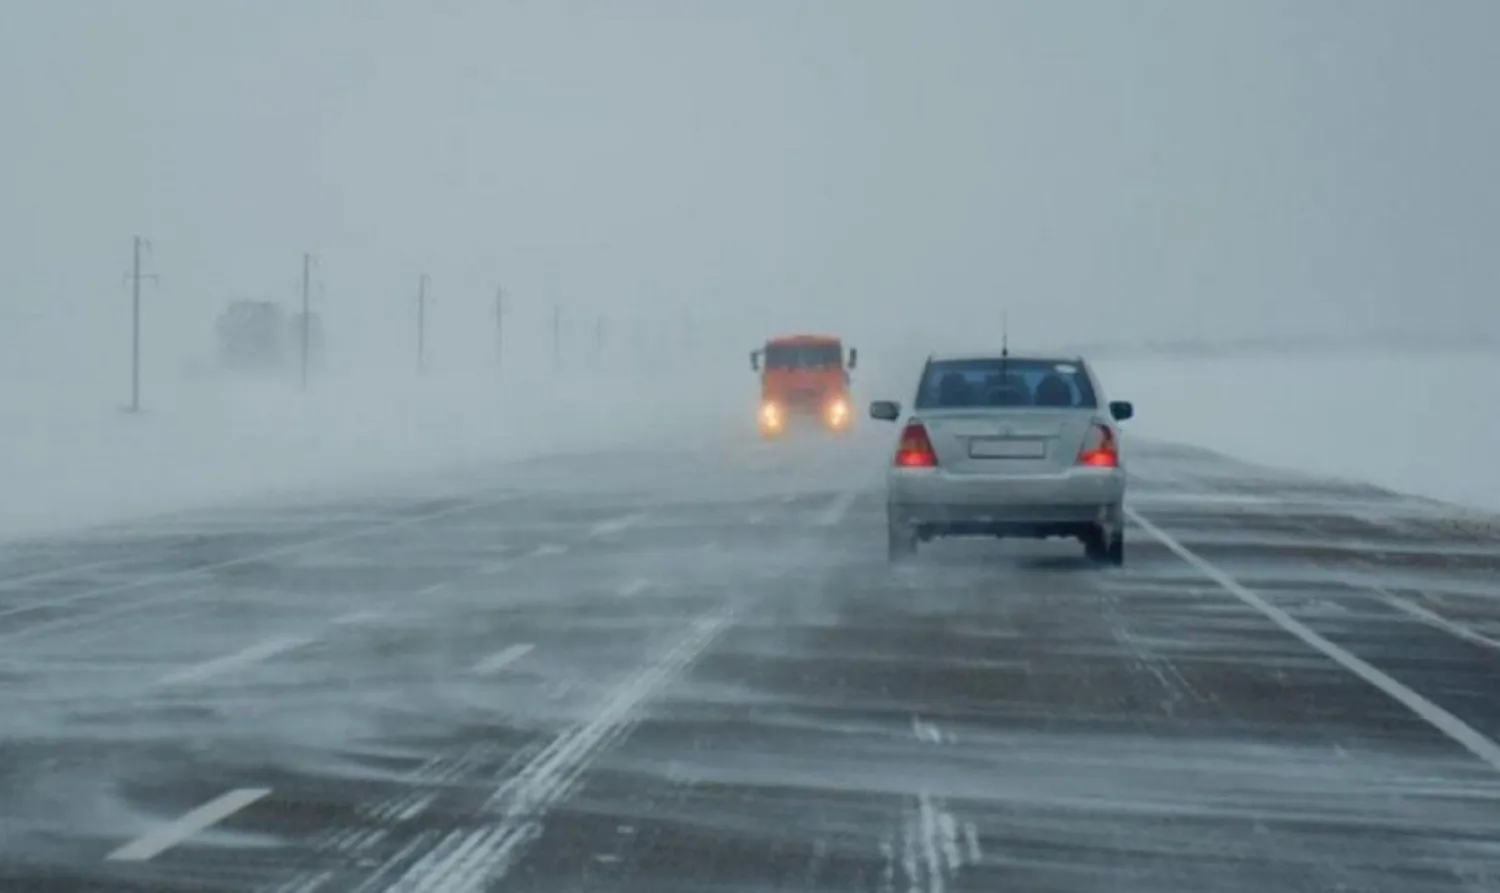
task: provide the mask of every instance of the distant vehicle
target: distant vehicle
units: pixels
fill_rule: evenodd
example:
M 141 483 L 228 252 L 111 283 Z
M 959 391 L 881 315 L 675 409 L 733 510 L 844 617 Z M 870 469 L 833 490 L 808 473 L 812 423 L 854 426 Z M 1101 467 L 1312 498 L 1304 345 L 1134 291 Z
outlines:
M 750 354 L 751 369 L 761 374 L 761 391 L 757 425 L 765 437 L 779 436 L 798 423 L 813 422 L 820 427 L 837 432 L 847 431 L 854 421 L 850 398 L 850 371 L 857 366 L 858 351 L 849 347 L 846 362 L 843 344 L 838 337 L 819 335 L 793 335 L 772 338 Z
M 923 367 L 913 403 L 887 474 L 888 557 L 895 562 L 915 555 L 919 543 L 936 537 L 977 536 L 1038 538 L 1073 537 L 1081 541 L 1090 560 L 1123 565 L 1126 476 L 1118 424 L 1135 415 L 1129 401 L 1106 402 L 1099 380 L 1082 358 L 1016 357 L 996 354 L 930 357 Z M 895 401 L 874 401 L 869 410 L 872 419 L 894 422 L 901 418 L 902 406 Z
M 287 353 L 287 319 L 282 307 L 275 302 L 239 300 L 230 303 L 217 319 L 216 329 L 221 363 L 226 369 L 239 372 L 269 372 L 283 368 Z

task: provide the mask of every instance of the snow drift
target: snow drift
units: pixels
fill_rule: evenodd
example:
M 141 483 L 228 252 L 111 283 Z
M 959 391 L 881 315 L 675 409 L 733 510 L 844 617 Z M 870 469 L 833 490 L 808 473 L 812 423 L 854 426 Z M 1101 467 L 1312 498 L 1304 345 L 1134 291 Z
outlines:
M 756 380 L 735 354 L 716 361 L 641 367 L 604 361 L 557 370 L 544 363 L 519 364 L 515 370 L 437 369 L 418 379 L 406 369 L 373 375 L 368 369 L 318 381 L 311 393 L 299 394 L 294 382 L 174 379 L 156 382 L 146 413 L 130 415 L 94 391 L 71 393 L 54 385 L 12 389 L 0 403 L 0 462 L 5 471 L 5 498 L 0 501 L 0 538 L 30 535 L 240 499 L 310 497 L 341 490 L 371 491 L 452 468 L 556 452 L 704 442 L 704 437 L 750 435 Z M 1483 383 L 1500 380 L 1500 358 L 1485 352 L 1214 359 L 1122 359 L 1099 362 L 1111 396 L 1136 401 L 1138 415 L 1128 426 L 1138 436 L 1195 443 L 1252 462 L 1349 478 L 1486 510 L 1500 510 L 1500 473 L 1492 470 L 1491 448 L 1500 436 L 1500 422 L 1483 404 Z M 856 399 L 907 398 L 914 370 L 867 354 L 854 382 Z

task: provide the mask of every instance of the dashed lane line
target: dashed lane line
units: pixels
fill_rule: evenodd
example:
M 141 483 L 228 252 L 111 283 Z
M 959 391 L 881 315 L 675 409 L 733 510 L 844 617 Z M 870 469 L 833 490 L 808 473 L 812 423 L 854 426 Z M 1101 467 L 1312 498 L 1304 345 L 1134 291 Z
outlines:
M 533 650 L 534 645 L 529 643 L 513 645 L 480 660 L 472 667 L 472 672 L 479 675 L 493 675 L 508 666 L 525 656 Z
M 1412 601 L 1395 595 L 1378 587 L 1373 589 L 1376 595 L 1388 604 L 1421 621 L 1471 643 L 1494 650 L 1500 650 L 1500 640 L 1485 635 L 1469 627 L 1422 606 Z
M 590 536 L 595 538 L 619 533 L 644 521 L 649 515 L 644 512 L 639 512 L 597 523 L 590 529 Z
M 840 522 L 849 510 L 859 493 L 851 490 L 839 494 L 819 517 L 817 522 L 819 526 L 832 526 Z
M 235 670 L 241 669 L 313 643 L 318 639 L 313 636 L 285 636 L 261 642 L 229 655 L 189 666 L 168 674 L 157 681 L 157 687 L 196 683 Z M 533 646 L 527 645 L 507 649 L 480 662 L 473 670 L 480 674 L 491 674 L 524 655 Z M 371 622 L 385 616 L 381 611 L 355 610 L 332 619 L 333 626 L 350 626 Z M 528 557 L 544 557 L 565 554 L 569 549 L 568 545 L 550 543 L 537 547 Z M 455 584 L 457 578 L 430 584 L 414 592 L 418 598 L 433 596 Z M 645 516 L 645 512 L 614 519 L 615 529 L 622 530 Z M 478 574 L 495 574 L 510 566 L 510 561 L 498 561 L 479 569 Z
M 467 503 L 419 515 L 399 519 L 330 536 L 307 540 L 223 561 L 150 576 L 128 582 L 90 589 L 1 609 L 0 619 L 93 600 L 118 593 L 156 587 L 181 580 L 195 578 L 218 571 L 259 563 L 267 560 L 353 540 L 434 520 L 452 515 L 492 508 L 515 498 L 508 496 L 484 502 Z M 10 637 L 0 632 L 0 641 Z
M 1140 528 L 1224 590 L 1259 612 L 1286 631 L 1406 707 L 1422 719 L 1496 770 L 1500 770 L 1500 746 L 1456 716 L 1374 666 L 1324 637 L 1243 585 L 1215 565 L 1188 549 L 1175 538 L 1142 516 L 1134 508 L 1126 507 L 1126 513 Z
M 157 681 L 157 686 L 166 686 L 197 683 L 228 672 L 245 668 L 280 654 L 309 645 L 317 639 L 310 636 L 283 636 L 266 640 L 229 655 L 189 666 L 168 674 Z
M 372 610 L 355 610 L 334 618 L 332 622 L 335 626 L 342 626 L 359 625 L 381 621 L 388 615 L 384 612 Z
M 53 568 L 0 578 L 0 591 L 16 589 L 24 586 L 97 570 L 127 566 L 132 559 L 126 558 L 119 558 Z
M 505 875 L 521 851 L 540 834 L 547 813 L 571 793 L 579 778 L 597 756 L 629 727 L 638 707 L 687 667 L 730 625 L 733 615 L 727 608 L 699 618 L 692 626 L 691 631 L 660 659 L 612 691 L 609 698 L 591 719 L 558 736 L 554 741 L 497 790 L 487 806 L 494 812 L 494 821 L 475 829 L 459 829 L 446 837 L 386 889 L 392 893 L 407 893 L 439 889 L 449 893 L 475 893 L 488 888 Z
M 194 809 L 176 820 L 134 840 L 105 856 L 107 861 L 146 861 L 197 834 L 270 794 L 272 790 L 265 788 L 248 788 L 232 790 Z
M 1423 606 L 1412 600 L 1399 596 L 1383 587 L 1372 583 L 1368 580 L 1350 579 L 1348 584 L 1354 588 L 1370 591 L 1387 604 L 1417 620 L 1470 643 L 1493 650 L 1500 650 L 1500 640 L 1483 634 L 1469 626 Z M 1356 563 L 1372 576 L 1379 574 L 1379 568 L 1368 560 L 1360 560 Z
M 651 582 L 647 579 L 643 578 L 637 578 L 623 584 L 617 590 L 617 594 L 624 597 L 630 597 L 638 594 L 651 586 Z

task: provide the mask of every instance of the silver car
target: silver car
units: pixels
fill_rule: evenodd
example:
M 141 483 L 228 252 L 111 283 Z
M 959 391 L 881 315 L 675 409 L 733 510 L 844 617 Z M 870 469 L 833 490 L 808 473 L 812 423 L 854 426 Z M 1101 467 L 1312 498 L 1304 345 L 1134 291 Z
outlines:
M 947 536 L 1070 537 L 1080 540 L 1089 559 L 1116 565 L 1123 564 L 1126 475 L 1118 423 L 1133 417 L 1132 403 L 1106 400 L 1101 384 L 1083 358 L 1022 357 L 999 354 L 930 357 L 924 365 L 912 407 L 887 474 L 888 555 L 895 562 L 915 554 L 919 542 Z M 903 415 L 900 403 L 878 400 L 870 405 L 871 418 L 895 423 Z

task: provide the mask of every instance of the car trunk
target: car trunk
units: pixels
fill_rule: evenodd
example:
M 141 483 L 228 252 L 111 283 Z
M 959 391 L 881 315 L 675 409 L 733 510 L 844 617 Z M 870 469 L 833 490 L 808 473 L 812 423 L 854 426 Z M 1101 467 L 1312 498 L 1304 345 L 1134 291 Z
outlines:
M 941 467 L 954 474 L 1046 474 L 1060 472 L 1074 465 L 1096 416 L 1094 409 L 1060 409 L 1008 408 L 979 410 L 961 409 L 920 411 L 916 414 L 925 426 Z

